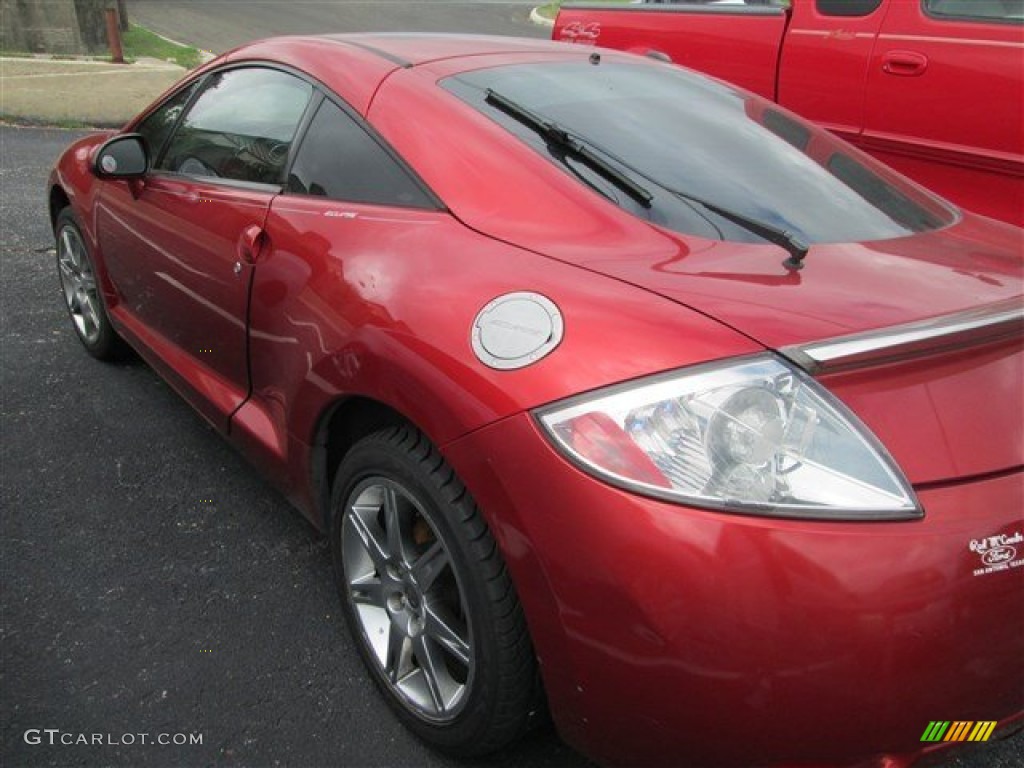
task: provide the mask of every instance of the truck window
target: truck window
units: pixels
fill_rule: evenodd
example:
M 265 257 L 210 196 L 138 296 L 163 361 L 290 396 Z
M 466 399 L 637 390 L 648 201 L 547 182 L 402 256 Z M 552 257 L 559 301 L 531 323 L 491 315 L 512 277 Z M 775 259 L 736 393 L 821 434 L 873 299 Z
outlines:
M 1024 23 L 1024 0 L 923 0 L 923 8 L 928 15 L 941 20 L 991 21 L 1006 23 Z
M 791 0 L 641 0 L 640 4 L 664 4 L 687 5 L 710 5 L 714 6 L 731 5 L 762 6 L 772 6 L 787 7 L 791 4 Z
M 853 17 L 867 16 L 876 10 L 881 4 L 882 0 L 816 0 L 816 8 L 819 14 L 826 16 Z

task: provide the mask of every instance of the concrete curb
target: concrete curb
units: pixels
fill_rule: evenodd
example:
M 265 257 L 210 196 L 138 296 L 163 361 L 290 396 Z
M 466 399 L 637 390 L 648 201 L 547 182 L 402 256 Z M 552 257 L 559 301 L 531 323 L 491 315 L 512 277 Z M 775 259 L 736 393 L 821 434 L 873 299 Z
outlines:
M 552 28 L 554 27 L 554 20 L 547 18 L 539 13 L 539 7 L 535 7 L 531 10 L 530 17 L 530 21 L 537 25 Z
M 0 62 L 16 68 L 20 64 L 41 70 L 51 67 L 72 69 L 96 67 L 101 68 L 110 73 L 121 72 L 127 73 L 145 70 L 173 70 L 185 73 L 185 69 L 174 63 L 166 60 L 149 57 L 140 57 L 131 63 L 119 64 L 109 60 L 82 58 L 75 59 L 20 56 L 2 56 Z M 9 70 L 0 72 L 0 76 L 4 79 L 42 75 L 15 74 L 11 75 Z

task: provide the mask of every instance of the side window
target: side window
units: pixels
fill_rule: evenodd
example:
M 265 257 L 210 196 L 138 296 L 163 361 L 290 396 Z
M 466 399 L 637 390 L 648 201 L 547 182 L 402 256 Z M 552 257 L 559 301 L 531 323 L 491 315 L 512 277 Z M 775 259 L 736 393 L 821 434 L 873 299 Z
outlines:
M 931 16 L 941 19 L 977 21 L 1011 22 L 1024 23 L 1024 0 L 923 0 L 923 6 L 926 13 Z
M 763 125 L 770 131 L 801 151 L 805 151 L 810 141 L 811 133 L 809 127 L 793 120 L 779 111 L 772 109 L 766 109 L 763 116 Z
M 816 0 L 816 8 L 819 14 L 826 16 L 853 17 L 861 17 L 869 15 L 881 5 L 882 0 Z
M 401 166 L 362 128 L 340 108 L 326 99 L 318 110 L 300 146 L 287 181 L 286 191 L 293 193 L 322 196 L 345 201 L 405 207 L 434 208 L 429 197 Z
M 136 132 L 140 134 L 145 138 L 151 164 L 155 165 L 159 160 L 162 149 L 189 99 L 198 85 L 193 83 L 191 86 L 180 91 L 165 102 L 141 122 L 136 128 Z
M 311 85 L 296 77 L 276 70 L 263 68 L 234 69 L 214 75 L 183 119 L 158 167 L 176 173 L 273 184 L 281 184 L 290 148 L 300 121 L 313 92 Z
M 895 187 L 850 156 L 840 153 L 833 153 L 826 164 L 829 171 L 874 207 L 887 212 L 890 217 L 907 227 L 917 231 L 939 228 L 943 222 L 930 213 L 927 209 L 917 204 Z

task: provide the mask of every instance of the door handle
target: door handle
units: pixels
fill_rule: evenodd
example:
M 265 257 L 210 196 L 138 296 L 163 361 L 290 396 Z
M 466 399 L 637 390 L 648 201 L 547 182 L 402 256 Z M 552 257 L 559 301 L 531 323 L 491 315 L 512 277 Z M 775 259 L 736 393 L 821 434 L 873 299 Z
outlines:
M 256 224 L 252 224 L 245 228 L 241 234 L 237 246 L 237 253 L 240 260 L 247 264 L 253 264 L 266 238 L 265 232 L 262 227 Z
M 920 76 L 927 70 L 928 59 L 925 55 L 912 51 L 896 50 L 885 53 L 882 60 L 882 70 L 889 74 L 901 76 Z

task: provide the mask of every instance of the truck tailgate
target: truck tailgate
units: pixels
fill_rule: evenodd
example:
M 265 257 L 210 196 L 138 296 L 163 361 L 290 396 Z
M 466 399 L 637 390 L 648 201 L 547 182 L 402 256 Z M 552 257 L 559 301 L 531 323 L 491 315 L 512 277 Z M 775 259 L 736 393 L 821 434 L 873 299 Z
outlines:
M 787 10 L 779 6 L 709 5 L 685 4 L 642 4 L 614 7 L 579 4 L 562 7 L 557 17 L 552 38 L 559 41 L 607 47 L 645 55 L 650 53 L 665 54 L 676 64 L 694 68 L 774 100 L 776 96 L 776 74 L 781 44 L 787 23 Z

